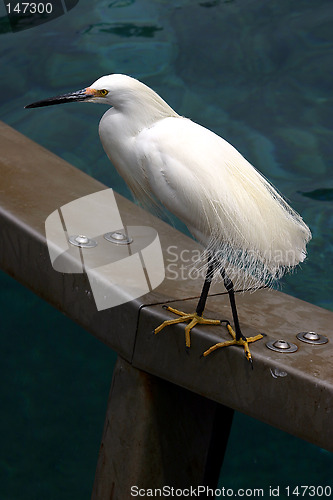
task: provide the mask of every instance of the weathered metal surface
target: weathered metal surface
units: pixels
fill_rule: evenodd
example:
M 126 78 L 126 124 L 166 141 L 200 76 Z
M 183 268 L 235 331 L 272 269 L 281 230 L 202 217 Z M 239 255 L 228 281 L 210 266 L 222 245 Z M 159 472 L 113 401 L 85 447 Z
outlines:
M 144 499 L 150 495 L 143 495 L 143 490 L 166 487 L 187 488 L 202 486 L 216 487 L 227 438 L 231 427 L 232 411 L 214 402 L 136 369 L 122 359 L 118 358 L 113 377 L 109 398 L 104 429 L 95 478 L 92 500 L 127 499 L 131 497 L 131 486 L 135 495 L 139 488 Z M 217 414 L 219 419 L 219 432 L 217 432 Z
M 282 339 L 295 343 L 298 347 L 298 352 L 287 354 L 276 353 L 265 348 L 265 339 L 251 345 L 255 368 L 252 372 L 245 359 L 241 348 L 233 347 L 217 351 L 206 358 L 199 357 L 206 348 L 229 334 L 221 327 L 199 327 L 194 329 L 190 353 L 185 352 L 182 325 L 171 327 L 154 336 L 152 330 L 171 315 L 159 305 L 168 302 L 185 311 L 193 311 L 202 285 L 202 278 L 182 279 L 179 266 L 176 274 L 171 264 L 199 248 L 193 241 L 123 198 L 115 196 L 125 226 L 149 226 L 157 231 L 164 251 L 168 278 L 155 290 L 126 304 L 101 311 L 97 309 L 85 274 L 63 274 L 52 269 L 46 244 L 44 224 L 47 217 L 64 204 L 105 188 L 104 186 L 3 124 L 0 124 L 0 166 L 1 170 L 0 199 L 0 267 L 67 314 L 135 366 L 226 405 L 239 410 L 325 448 L 333 451 L 333 432 L 331 422 L 333 403 L 333 370 L 332 313 L 281 293 L 263 290 L 253 294 L 236 295 L 243 334 L 266 332 L 268 341 Z M 232 320 L 227 295 L 214 296 L 224 288 L 220 285 L 212 288 L 207 304 L 207 316 Z M 322 345 L 311 345 L 297 340 L 296 334 L 303 331 L 314 331 L 328 337 L 329 343 Z M 170 246 L 178 257 L 170 259 Z
M 153 329 L 165 319 L 166 311 L 159 306 L 145 307 L 141 313 L 133 360 L 133 365 L 233 408 L 329 450 L 333 451 L 333 429 L 332 422 L 333 400 L 333 364 L 332 313 L 279 292 L 263 290 L 254 294 L 237 296 L 240 319 L 244 335 L 249 336 L 262 331 L 267 335 L 250 346 L 254 362 L 254 370 L 250 369 L 242 348 L 237 346 L 220 349 L 204 358 L 200 355 L 211 345 L 230 338 L 225 327 L 200 326 L 193 329 L 191 349 L 187 352 L 185 348 L 184 328 L 181 324 L 166 328 L 157 335 L 153 335 Z M 206 317 L 227 319 L 231 317 L 227 297 L 215 296 L 208 299 Z M 307 328 L 326 335 L 332 340 L 325 345 L 312 345 L 299 341 L 295 335 Z M 284 339 L 298 345 L 298 351 L 293 353 L 280 353 L 269 350 L 266 346 L 266 341 Z M 196 301 L 173 302 L 172 307 L 190 312 L 195 311 Z M 166 312 L 170 319 L 173 314 Z

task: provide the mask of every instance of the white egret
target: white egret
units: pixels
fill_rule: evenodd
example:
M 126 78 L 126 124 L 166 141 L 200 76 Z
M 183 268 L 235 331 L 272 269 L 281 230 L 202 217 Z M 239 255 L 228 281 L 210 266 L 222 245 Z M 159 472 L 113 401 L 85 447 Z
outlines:
M 106 153 L 137 199 L 144 202 L 161 204 L 183 221 L 196 239 L 204 245 L 207 263 L 207 274 L 196 311 L 190 314 L 167 308 L 180 317 L 166 321 L 156 329 L 155 334 L 166 326 L 181 322 L 189 322 L 185 329 L 186 345 L 190 347 L 190 331 L 197 324 L 221 324 L 218 320 L 204 319 L 203 314 L 210 285 L 214 275 L 220 275 L 228 292 L 233 315 L 234 329 L 226 322 L 232 340 L 217 344 L 203 354 L 205 355 L 218 347 L 236 344 L 243 345 L 247 359 L 252 360 L 247 343 L 260 339 L 261 335 L 246 339 L 241 332 L 235 302 L 233 281 L 253 289 L 269 284 L 305 259 L 307 242 L 311 239 L 311 232 L 302 219 L 286 202 L 263 176 L 229 143 L 211 131 L 179 115 L 154 91 L 136 79 L 119 74 L 100 77 L 89 88 L 30 104 L 28 108 L 78 101 L 102 103 L 112 107 L 103 115 L 99 125 L 99 134 Z

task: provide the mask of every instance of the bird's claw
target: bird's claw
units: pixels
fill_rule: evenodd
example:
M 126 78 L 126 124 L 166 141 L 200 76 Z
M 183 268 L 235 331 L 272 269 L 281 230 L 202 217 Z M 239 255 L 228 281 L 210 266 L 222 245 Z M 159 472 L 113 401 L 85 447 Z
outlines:
M 225 322 L 228 331 L 233 339 L 218 343 L 212 346 L 201 355 L 201 357 L 205 357 L 218 348 L 225 347 L 232 345 L 239 345 L 243 346 L 246 359 L 250 362 L 252 370 L 253 368 L 253 363 L 248 344 L 254 342 L 263 338 L 263 335 L 259 334 L 253 337 L 249 337 L 247 338 L 241 334 L 239 339 L 228 320 L 215 320 L 204 318 L 196 313 L 191 313 L 189 314 L 171 307 L 163 305 L 163 308 L 179 316 L 178 318 L 167 320 L 165 321 L 154 330 L 155 334 L 159 333 L 164 327 L 184 322 L 188 322 L 188 324 L 185 328 L 185 337 L 186 351 L 188 352 L 191 344 L 190 335 L 192 329 L 198 324 L 222 325 L 220 324 Z
M 238 340 L 236 334 L 228 321 L 226 325 L 228 330 L 228 331 L 232 337 L 232 340 L 224 341 L 225 342 L 220 342 L 212 346 L 207 350 L 203 354 L 204 357 L 210 354 L 217 349 L 222 347 L 226 347 L 232 345 L 239 345 L 243 346 L 246 359 L 251 363 L 251 367 L 253 370 L 253 363 L 251 354 L 249 348 L 248 344 L 254 342 L 263 338 L 263 335 L 259 334 L 253 337 L 246 337 L 242 335 Z
M 185 339 L 186 347 L 189 348 L 191 344 L 190 335 L 192 329 L 198 324 L 220 325 L 221 324 L 220 320 L 214 320 L 205 318 L 201 316 L 196 313 L 191 313 L 189 314 L 168 306 L 163 309 L 165 309 L 181 317 L 165 321 L 155 329 L 154 333 L 156 334 L 160 332 L 164 328 L 171 325 L 184 322 L 189 322 L 185 329 Z

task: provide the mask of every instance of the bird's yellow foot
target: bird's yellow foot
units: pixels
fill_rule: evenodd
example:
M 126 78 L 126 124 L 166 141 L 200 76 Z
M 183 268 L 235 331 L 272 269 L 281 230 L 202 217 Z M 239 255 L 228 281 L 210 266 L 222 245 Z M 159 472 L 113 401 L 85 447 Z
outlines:
M 242 337 L 237 340 L 236 338 L 236 334 L 232 328 L 229 322 L 227 322 L 227 328 L 229 332 L 233 339 L 228 341 L 218 343 L 212 346 L 202 354 L 206 356 L 217 349 L 222 347 L 226 347 L 232 345 L 239 345 L 243 346 L 246 358 L 252 365 L 252 357 L 249 348 L 248 343 L 254 342 L 263 338 L 263 335 L 259 334 L 253 337 Z
M 219 325 L 221 324 L 220 320 L 213 320 L 204 318 L 196 313 L 189 314 L 178 310 L 171 307 L 166 307 L 167 310 L 181 317 L 178 318 L 164 321 L 161 325 L 157 327 L 154 331 L 155 334 L 159 333 L 163 328 L 170 325 L 179 323 L 184 322 L 190 322 L 185 328 L 185 335 L 186 347 L 190 347 L 190 333 L 193 327 L 199 324 Z

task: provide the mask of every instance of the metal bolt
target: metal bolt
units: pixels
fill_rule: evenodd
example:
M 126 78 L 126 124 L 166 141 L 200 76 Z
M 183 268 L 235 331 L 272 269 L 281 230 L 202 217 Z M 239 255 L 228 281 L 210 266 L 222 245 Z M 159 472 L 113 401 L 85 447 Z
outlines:
M 133 242 L 133 239 L 129 237 L 124 233 L 120 231 L 116 231 L 114 232 L 109 232 L 105 234 L 104 233 L 104 238 L 108 241 L 116 244 L 127 245 Z
M 305 342 L 311 344 L 315 344 L 319 345 L 324 344 L 328 342 L 328 338 L 326 336 L 318 334 L 318 333 L 310 331 L 306 332 L 301 332 L 296 335 L 296 336 L 300 341 Z
M 266 346 L 270 349 L 277 352 L 290 353 L 297 351 L 298 347 L 294 344 L 290 342 L 288 342 L 282 339 L 278 340 L 269 342 L 266 343 Z
M 273 343 L 274 347 L 275 347 L 279 349 L 287 349 L 291 346 L 290 345 L 287 341 L 282 340 L 278 340 Z
M 87 248 L 92 248 L 97 246 L 97 242 L 94 240 L 84 235 L 74 235 L 69 237 L 69 242 L 73 245 L 78 247 Z

